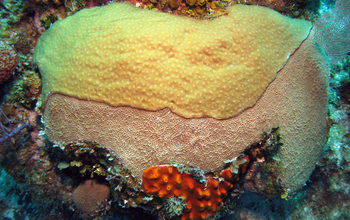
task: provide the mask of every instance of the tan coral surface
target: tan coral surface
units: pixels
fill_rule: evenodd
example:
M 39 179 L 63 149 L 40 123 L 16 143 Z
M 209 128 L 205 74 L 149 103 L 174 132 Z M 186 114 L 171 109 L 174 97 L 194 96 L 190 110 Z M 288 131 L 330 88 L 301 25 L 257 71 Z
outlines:
M 229 15 L 212 20 L 200 20 L 152 11 L 139 9 L 127 4 L 116 3 L 106 6 L 83 10 L 72 16 L 56 22 L 40 38 L 35 50 L 34 61 L 38 66 L 42 75 L 44 101 L 50 93 L 58 93 L 82 99 L 106 103 L 115 106 L 127 106 L 150 110 L 158 110 L 168 107 L 175 113 L 186 118 L 207 116 L 219 119 L 224 119 L 237 115 L 245 109 L 254 105 L 270 82 L 274 79 L 278 70 L 282 68 L 288 58 L 308 35 L 312 23 L 302 20 L 285 17 L 270 9 L 257 6 L 236 5 L 228 8 Z
M 72 195 L 72 199 L 74 203 L 79 210 L 83 212 L 92 214 L 99 210 L 99 204 L 100 204 L 107 200 L 110 196 L 110 188 L 106 185 L 98 183 L 95 179 L 89 179 L 84 182 L 77 187 L 74 191 Z
M 254 107 L 249 108 L 237 116 L 226 120 L 219 120 L 211 118 L 201 118 L 187 119 L 174 114 L 168 109 L 153 112 L 127 107 L 114 107 L 100 102 L 81 100 L 75 98 L 57 94 L 49 96 L 44 113 L 45 131 L 51 141 L 72 141 L 87 140 L 96 141 L 116 153 L 137 177 L 141 177 L 143 170 L 150 166 L 175 163 L 190 163 L 200 167 L 207 171 L 214 170 L 223 165 L 223 161 L 236 157 L 243 151 L 245 147 L 260 139 L 263 131 L 278 125 L 283 136 L 282 183 L 286 190 L 293 191 L 303 186 L 314 168 L 315 163 L 326 140 L 327 128 L 327 90 L 328 82 L 327 75 L 329 69 L 325 60 L 312 44 L 313 34 L 312 34 L 291 57 L 282 70 L 278 73 L 276 78 L 267 88 Z

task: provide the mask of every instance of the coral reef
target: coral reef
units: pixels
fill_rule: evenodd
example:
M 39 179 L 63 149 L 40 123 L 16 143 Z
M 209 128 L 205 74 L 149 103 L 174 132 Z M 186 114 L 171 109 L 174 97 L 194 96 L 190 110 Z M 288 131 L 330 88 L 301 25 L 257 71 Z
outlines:
M 88 219 L 98 218 L 117 211 L 120 212 L 128 208 L 135 208 L 143 204 L 147 203 L 140 191 L 140 185 L 137 179 L 133 177 L 127 167 L 122 165 L 115 155 L 111 153 L 102 146 L 94 142 L 86 142 L 64 143 L 55 143 L 50 149 L 51 159 L 57 168 L 56 173 L 64 179 L 67 185 L 71 185 L 74 190 L 78 189 L 87 179 L 90 182 L 106 185 L 110 190 L 112 200 L 104 200 L 98 204 L 98 207 L 94 206 L 96 201 L 94 196 L 90 201 L 89 206 L 85 208 L 75 202 L 77 209 L 72 207 L 76 211 L 77 216 L 82 216 Z M 65 203 L 72 205 L 73 197 L 71 195 L 60 199 Z M 106 186 L 102 188 L 106 190 Z M 83 196 L 89 196 L 83 194 Z
M 31 128 L 31 126 L 30 124 L 25 122 L 26 121 L 20 121 L 12 119 L 9 119 L 2 110 L 0 107 L 0 144 L 2 144 L 13 137 L 14 136 L 19 133 L 23 131 L 22 130 Z M 15 125 L 16 123 L 17 125 L 17 126 Z
M 3 0 L 0 5 L 0 36 L 2 37 L 7 30 L 13 25 L 19 22 L 23 14 L 22 12 L 24 8 L 24 1 L 22 0 Z
M 128 0 L 125 2 L 129 2 L 135 5 L 136 7 L 146 9 L 157 11 L 160 11 L 172 14 L 179 15 L 190 17 L 209 19 L 214 19 L 219 17 L 223 15 L 227 15 L 228 13 L 226 7 L 230 5 L 230 1 L 224 0 L 215 1 L 211 0 L 185 0 L 187 1 L 175 0 Z
M 338 108 L 342 106 L 342 103 L 349 104 L 350 94 L 349 90 L 347 89 L 350 82 L 350 78 L 349 74 L 350 70 L 350 57 L 346 56 L 343 61 L 332 65 L 331 73 L 330 78 L 330 94 L 329 101 L 331 105 L 329 107 L 331 114 Z
M 319 7 L 319 1 L 309 0 L 304 1 L 302 0 L 248 0 L 233 0 L 233 4 L 239 4 L 258 5 L 268 7 L 277 11 L 283 14 L 285 14 L 292 17 L 297 17 L 307 19 L 312 19 L 313 21 L 314 14 L 317 14 L 317 10 Z
M 326 138 L 327 128 L 327 66 L 325 58 L 311 44 L 313 33 L 308 37 L 311 26 L 309 22 L 288 18 L 264 7 L 238 5 L 228 8 L 230 14 L 212 21 L 204 21 L 178 17 L 171 15 L 137 9 L 127 4 L 116 3 L 105 6 L 82 11 L 66 19 L 57 22 L 40 37 L 33 60 L 37 64 L 43 80 L 44 121 L 48 137 L 51 141 L 66 142 L 83 140 L 96 141 L 119 156 L 137 178 L 141 178 L 142 173 L 147 167 L 164 164 L 187 163 L 201 167 L 206 172 L 218 169 L 225 160 L 237 157 L 246 147 L 259 140 L 263 129 L 279 124 L 288 146 L 283 152 L 281 179 L 286 190 L 294 191 L 302 187 L 313 169 Z M 151 22 L 145 27 L 143 22 L 154 19 L 162 19 L 161 23 Z M 308 38 L 293 55 L 289 56 L 307 36 Z M 129 19 L 113 19 L 113 14 Z M 98 37 L 90 37 L 87 43 L 84 39 L 91 34 Z M 109 42 L 120 42 L 118 47 Z M 258 18 L 263 15 L 267 18 L 262 21 Z M 120 29 L 116 34 L 114 25 Z M 91 15 L 99 17 L 94 20 Z M 55 56 L 55 62 L 50 61 Z M 283 67 L 276 76 L 276 72 Z M 209 158 L 209 162 L 202 159 Z
M 230 14 L 210 22 L 179 17 L 171 15 L 137 9 L 128 4 L 116 3 L 102 7 L 86 10 L 56 23 L 39 38 L 33 60 L 39 69 L 43 80 L 43 102 L 52 94 L 58 93 L 82 99 L 106 103 L 113 106 L 127 106 L 148 110 L 158 110 L 169 107 L 174 113 L 187 118 L 200 117 L 211 117 L 217 119 L 225 119 L 236 116 L 246 109 L 253 106 L 286 62 L 288 58 L 308 35 L 312 24 L 299 19 L 291 19 L 266 8 L 238 5 L 228 8 Z M 151 22 L 155 19 L 163 19 L 161 23 Z M 98 19 L 89 19 L 90 15 L 98 16 Z M 99 37 L 89 37 L 88 43 L 85 39 L 92 34 Z M 263 21 L 259 21 L 260 16 L 266 17 Z M 103 31 L 99 32 L 97 27 L 103 27 Z M 51 62 L 51 57 L 55 57 L 56 62 Z M 142 24 L 149 20 L 147 27 Z M 112 42 L 118 42 L 117 48 Z M 117 15 L 120 19 L 112 20 Z M 93 59 L 95 65 L 90 65 Z M 105 40 L 101 34 L 109 39 Z M 114 28 L 120 29 L 117 33 Z M 180 44 L 178 39 L 183 39 Z
M 221 207 L 223 199 L 226 197 L 228 190 L 234 186 L 226 180 L 232 181 L 237 179 L 237 174 L 233 179 L 230 169 L 224 170 L 221 175 L 225 180 L 217 180 L 211 177 L 207 178 L 205 183 L 202 183 L 197 180 L 195 180 L 193 176 L 185 172 L 181 169 L 171 166 L 157 166 L 148 168 L 144 171 L 142 181 L 142 186 L 146 194 L 153 195 L 166 199 L 166 208 L 170 218 L 181 213 L 181 219 L 205 219 L 207 216 L 215 214 Z M 168 212 L 171 208 L 172 212 Z M 170 209 L 169 204 L 172 205 Z
M 338 0 L 333 9 L 327 13 L 323 14 L 315 23 L 316 37 L 315 42 L 320 45 L 330 58 L 331 63 L 334 64 L 344 58 L 350 50 L 350 42 L 348 38 L 350 31 L 350 1 L 346 0 Z
M 282 189 L 276 184 L 269 185 L 272 187 L 264 188 L 270 182 L 265 180 L 260 181 L 257 175 L 251 179 L 253 173 L 260 169 L 260 179 L 264 178 L 264 172 L 274 173 L 279 170 L 278 166 L 269 166 L 267 171 L 263 162 L 258 166 L 253 163 L 246 176 L 242 187 L 266 195 L 263 196 L 246 192 L 237 199 L 231 201 L 231 207 L 234 207 L 235 213 L 225 217 L 222 219 L 243 219 L 250 218 L 259 219 L 263 217 L 271 219 L 348 219 L 350 216 L 349 206 L 345 205 L 350 203 L 350 184 L 348 176 L 350 175 L 349 140 L 350 128 L 349 113 L 349 102 L 347 95 L 349 92 L 349 81 L 350 69 L 349 56 L 346 56 L 342 61 L 332 66 L 330 85 L 331 94 L 329 106 L 329 124 L 330 128 L 328 141 L 318 162 L 316 168 L 303 188 L 293 195 L 284 196 Z M 265 189 L 275 189 L 262 192 L 257 189 L 261 186 Z
M 3 81 L 0 87 L 0 219 L 63 219 L 67 220 L 90 219 L 136 219 L 153 220 L 157 217 L 179 219 L 189 214 L 186 197 L 165 195 L 161 198 L 156 194 L 147 194 L 141 190 L 140 176 L 134 174 L 131 160 L 144 167 L 137 158 L 138 153 L 150 160 L 152 165 L 169 164 L 182 175 L 186 175 L 200 186 L 210 185 L 209 181 L 230 182 L 234 187 L 228 190 L 219 210 L 206 218 L 229 219 L 350 219 L 349 175 L 350 91 L 350 60 L 348 55 L 343 61 L 335 54 L 330 77 L 330 103 L 328 107 L 330 132 L 322 156 L 307 182 L 308 171 L 300 173 L 294 164 L 309 166 L 311 171 L 320 149 L 323 130 L 316 128 L 320 133 L 310 132 L 313 128 L 309 121 L 323 121 L 312 117 L 316 111 L 303 111 L 299 105 L 286 105 L 281 97 L 287 97 L 296 104 L 301 96 L 287 96 L 299 89 L 310 97 L 304 103 L 311 104 L 322 95 L 315 93 L 323 84 L 310 82 L 309 79 L 318 76 L 317 71 L 327 68 L 325 64 L 308 66 L 305 61 L 318 64 L 313 48 L 305 47 L 312 39 L 312 34 L 290 59 L 266 92 L 277 91 L 273 99 L 257 102 L 255 107 L 264 103 L 270 107 L 257 109 L 258 113 L 246 112 L 255 117 L 245 117 L 228 128 L 221 130 L 222 125 L 208 123 L 207 119 L 195 120 L 180 120 L 167 109 L 151 113 L 146 119 L 143 111 L 125 108 L 127 115 L 117 111 L 121 118 L 115 117 L 113 111 L 106 111 L 108 105 L 91 109 L 89 105 L 62 105 L 72 100 L 64 98 L 50 109 L 50 105 L 41 104 L 41 78 L 32 65 L 34 48 L 40 35 L 54 26 L 53 23 L 74 14 L 83 9 L 108 4 L 113 1 L 99 0 L 34 0 L 0 0 L 0 42 L 5 42 L 16 54 L 18 62 L 11 73 L 11 80 Z M 319 1 L 279 0 L 210 1 L 193 0 L 181 1 L 173 0 L 165 1 L 131 1 L 136 7 L 205 19 L 214 19 L 229 12 L 228 6 L 236 3 L 264 5 L 290 16 L 314 20 L 318 13 L 309 7 L 319 7 Z M 46 125 L 42 124 L 42 109 L 46 105 L 45 115 L 51 110 L 54 114 L 65 111 L 89 120 L 89 116 L 101 119 L 90 127 L 88 121 L 75 121 L 68 120 L 60 125 L 66 128 L 56 134 L 79 136 L 78 140 L 71 138 L 66 142 L 48 142 L 45 132 L 50 138 L 52 125 L 49 120 L 45 120 Z M 84 181 L 109 186 L 110 198 L 100 203 L 91 203 L 93 208 L 86 212 L 74 203 L 73 194 L 84 186 Z M 346 20 L 346 1 L 338 0 L 335 8 L 317 22 L 327 23 L 328 28 L 334 26 L 340 36 L 348 30 L 339 24 Z M 211 169 L 202 169 L 191 165 L 201 160 L 205 163 L 216 164 L 212 157 L 220 153 L 226 155 Z M 335 36 L 326 40 L 335 50 L 340 41 L 347 46 L 349 38 Z M 78 135 L 83 132 L 94 140 L 101 137 L 112 137 L 108 143 L 99 143 L 86 141 Z M 136 156 L 127 161 L 128 155 L 118 154 L 110 146 L 127 146 L 126 150 Z M 294 72 L 290 66 L 300 66 L 299 82 L 285 75 L 285 71 Z M 285 158 L 291 156 L 302 159 L 307 165 L 292 159 L 288 165 Z M 292 179 L 282 173 L 286 171 L 300 178 Z M 170 160 L 164 161 L 158 156 L 166 153 Z M 248 158 L 236 157 L 243 152 L 250 157 L 247 165 Z M 340 52 L 343 57 L 346 53 L 346 46 L 342 46 Z M 286 88 L 282 91 L 276 90 L 276 84 Z M 289 120 L 298 122 L 294 125 L 284 124 Z M 53 120 L 66 120 L 65 114 Z M 178 67 L 170 64 L 166 69 L 171 70 Z M 322 1 L 322 7 L 333 1 Z M 288 191 L 290 186 L 302 189 Z M 308 121 L 299 120 L 304 114 Z M 187 156 L 181 163 L 176 159 Z M 223 146 L 227 146 L 227 151 L 221 151 Z M 204 195 L 201 201 L 209 201 Z M 298 149 L 289 147 L 298 144 Z M 295 114 L 296 118 L 285 117 Z M 141 41 L 148 37 L 140 36 Z M 206 207 L 205 212 L 213 211 Z M 192 152 L 182 151 L 190 148 Z M 259 123 L 259 119 L 267 123 Z
M 50 95 L 46 104 L 44 114 L 44 120 L 46 127 L 46 133 L 51 141 L 66 142 L 84 140 L 96 141 L 118 155 L 123 163 L 131 170 L 136 177 L 140 178 L 144 169 L 154 165 L 163 164 L 188 163 L 203 168 L 205 172 L 212 171 L 223 165 L 223 161 L 237 157 L 248 146 L 260 140 L 263 133 L 262 129 L 278 124 L 285 143 L 283 153 L 281 177 L 284 187 L 293 191 L 303 186 L 308 177 L 311 173 L 326 140 L 327 129 L 327 64 L 322 54 L 317 51 L 312 43 L 312 34 L 291 57 L 272 83 L 268 87 L 255 106 L 243 112 L 238 116 L 225 120 L 217 120 L 209 118 L 187 119 L 178 116 L 167 109 L 159 111 L 147 111 L 124 106 L 116 108 L 103 103 L 78 99 L 57 94 Z
M 177 216 L 181 216 L 183 212 L 187 205 L 186 199 L 184 197 L 178 196 L 172 196 L 166 200 L 165 208 L 167 213 L 168 213 L 169 217 L 172 218 L 177 215 Z
M 87 214 L 96 212 L 99 208 L 99 205 L 103 202 L 107 202 L 110 196 L 110 187 L 104 184 L 98 183 L 96 179 L 92 179 L 88 180 L 84 181 L 86 182 L 80 184 L 73 192 L 72 198 L 74 203 L 80 211 L 81 211 Z
M 19 59 L 15 51 L 8 45 L 4 42 L 5 41 L 0 40 L 0 84 L 4 83 L 7 80 L 11 77 L 16 68 L 19 61 Z
M 265 6 L 292 17 L 300 17 L 308 19 L 312 19 L 316 13 L 319 5 L 316 1 L 308 0 L 310 1 L 290 0 L 234 0 L 230 1 L 226 0 L 188 0 L 184 1 L 178 0 L 126 0 L 133 4 L 137 7 L 152 10 L 165 12 L 180 15 L 191 17 L 206 19 L 214 19 L 223 15 L 227 15 L 229 12 L 225 9 L 231 5 L 237 4 L 256 5 Z
M 252 192 L 261 194 L 267 196 L 280 196 L 285 199 L 288 195 L 288 193 L 284 191 L 282 186 L 280 184 L 281 179 L 280 175 L 282 170 L 281 164 L 282 158 L 281 152 L 283 144 L 283 139 L 278 127 L 273 128 L 268 132 L 264 132 L 261 141 L 254 144 L 250 146 L 246 149 L 245 153 L 250 156 L 252 163 L 249 170 L 248 170 L 243 183 L 242 184 L 242 189 Z
M 41 102 L 41 98 L 40 100 L 41 90 L 41 80 L 38 74 L 33 71 L 28 70 L 23 73 L 19 79 L 13 82 L 10 86 L 11 87 L 7 87 L 8 92 L 8 96 L 6 96 L 5 104 L 10 105 L 16 103 L 16 105 L 21 106 L 22 106 L 26 109 L 31 109 L 35 108 L 36 104 Z M 39 107 L 35 110 L 40 111 Z

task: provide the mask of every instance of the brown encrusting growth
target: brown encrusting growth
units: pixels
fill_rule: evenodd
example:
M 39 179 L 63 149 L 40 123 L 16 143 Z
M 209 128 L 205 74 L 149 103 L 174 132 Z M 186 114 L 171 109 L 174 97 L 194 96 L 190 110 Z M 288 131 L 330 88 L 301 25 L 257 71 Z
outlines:
M 74 202 L 74 203 L 79 210 L 86 213 L 93 213 L 99 209 L 99 205 L 110 197 L 110 189 L 107 185 L 99 183 L 94 179 L 90 179 L 81 184 L 74 190 L 72 198 Z

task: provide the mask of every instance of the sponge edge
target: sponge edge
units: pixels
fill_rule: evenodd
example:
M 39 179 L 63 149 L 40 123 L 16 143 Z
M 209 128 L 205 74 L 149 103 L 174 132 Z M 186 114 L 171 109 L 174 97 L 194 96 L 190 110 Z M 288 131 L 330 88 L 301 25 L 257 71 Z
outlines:
M 49 94 L 58 93 L 81 99 L 106 103 L 113 106 L 127 106 L 147 110 L 159 110 L 167 107 L 177 114 L 186 118 L 201 117 L 212 117 L 218 119 L 226 119 L 237 115 L 245 109 L 253 106 L 287 61 L 289 57 L 308 35 L 312 24 L 303 20 L 287 18 L 270 9 L 257 6 L 236 5 L 229 8 L 229 15 L 212 20 L 199 20 L 139 9 L 127 4 L 115 3 L 106 6 L 83 10 L 72 16 L 57 22 L 41 36 L 35 50 L 34 63 L 39 67 L 43 82 L 43 101 Z

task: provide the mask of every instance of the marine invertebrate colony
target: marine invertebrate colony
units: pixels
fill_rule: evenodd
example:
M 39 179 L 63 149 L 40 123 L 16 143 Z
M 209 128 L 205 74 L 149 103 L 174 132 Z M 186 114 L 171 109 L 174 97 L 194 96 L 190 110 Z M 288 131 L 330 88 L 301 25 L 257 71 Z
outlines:
M 311 25 L 308 21 L 290 19 L 266 8 L 237 5 L 229 9 L 230 15 L 211 21 L 203 21 L 138 9 L 126 4 L 111 4 L 103 7 L 80 11 L 77 15 L 57 22 L 50 30 L 43 34 L 36 48 L 34 59 L 42 74 L 44 99 L 49 93 L 59 93 L 83 99 L 106 103 L 115 106 L 127 106 L 149 110 L 158 110 L 168 107 L 175 113 L 186 118 L 199 117 L 212 117 L 218 119 L 224 119 L 235 116 L 248 107 L 252 107 L 271 81 L 276 77 L 276 72 L 282 68 L 289 56 L 309 34 Z M 142 16 L 150 20 L 162 18 L 162 22 L 154 22 L 147 25 L 138 22 Z M 103 31 L 97 33 L 95 28 L 102 26 Z M 263 21 L 256 22 L 260 17 L 264 17 Z M 92 19 L 81 19 L 89 15 Z M 55 62 L 51 62 L 51 57 L 55 57 Z M 56 63 L 64 63 L 63 67 Z M 115 21 L 114 14 L 118 16 Z M 96 54 L 92 55 L 93 50 Z
M 57 22 L 40 37 L 33 60 L 39 68 L 43 81 L 43 98 L 46 102 L 44 113 L 45 132 L 51 141 L 66 142 L 86 140 L 95 141 L 115 153 L 137 178 L 141 179 L 143 171 L 149 167 L 173 164 L 190 164 L 201 167 L 206 173 L 222 167 L 225 161 L 237 157 L 248 146 L 260 140 L 264 129 L 279 126 L 284 145 L 281 164 L 281 184 L 285 191 L 294 191 L 302 187 L 314 168 L 319 153 L 326 140 L 327 126 L 327 65 L 322 55 L 312 44 L 314 33 L 310 32 L 311 22 L 287 18 L 267 8 L 238 5 L 228 8 L 229 14 L 211 21 L 198 20 L 150 11 L 143 11 L 129 5 L 116 3 L 97 8 L 85 9 L 66 19 Z
M 224 199 L 230 190 L 239 179 L 239 175 L 246 172 L 246 168 L 249 163 L 249 156 L 229 161 L 230 167 L 223 170 L 216 176 L 204 177 L 204 172 L 201 177 L 192 175 L 198 172 L 198 168 L 189 168 L 185 166 L 178 165 L 166 166 L 156 166 L 147 168 L 144 172 L 142 178 L 142 187 L 147 194 L 154 195 L 166 200 L 165 208 L 170 218 L 174 217 L 176 215 L 181 216 L 181 220 L 190 219 L 205 219 L 210 215 L 212 215 L 219 211 Z
M 93 213 L 97 211 L 99 207 L 99 204 L 106 200 L 110 197 L 110 188 L 106 185 L 98 183 L 95 179 L 90 179 L 81 184 L 74 190 L 73 195 L 72 197 L 75 204 L 80 211 L 87 213 Z
M 4 144 L 2 143 L 8 140 L 15 135 L 19 133 L 24 129 L 27 128 L 27 129 L 31 127 L 31 125 L 22 121 L 17 121 L 10 119 L 8 119 L 4 113 L 0 107 L 0 144 Z M 12 123 L 14 122 L 19 124 L 23 124 L 16 128 L 12 128 L 13 124 Z M 6 125 L 3 124 L 3 120 L 4 121 Z M 6 127 L 7 126 L 9 127 Z
M 316 43 L 320 45 L 323 48 L 330 58 L 331 63 L 334 64 L 339 61 L 340 61 L 349 53 L 350 49 L 350 42 L 348 39 L 350 27 L 350 2 L 346 0 L 338 0 L 333 9 L 328 13 L 323 14 L 317 21 L 315 24 L 316 34 Z
M 211 178 L 207 178 L 206 183 L 201 183 L 190 175 L 184 172 L 183 172 L 172 166 L 157 166 L 148 168 L 144 171 L 142 184 L 144 189 L 147 194 L 154 194 L 162 198 L 166 198 L 172 201 L 174 201 L 174 197 L 182 199 L 186 202 L 184 209 L 178 205 L 179 202 L 172 202 L 172 205 L 176 205 L 177 210 L 169 213 L 172 218 L 175 211 L 178 216 L 180 212 L 182 220 L 189 219 L 205 219 L 208 215 L 212 215 L 217 212 L 222 204 L 223 199 L 226 195 L 228 189 L 234 187 L 231 183 L 225 180 L 220 182 Z
M 171 218 L 177 215 L 178 216 L 182 215 L 183 211 L 187 204 L 187 203 L 185 200 L 185 198 L 180 196 L 180 197 L 171 196 L 167 201 L 165 208 L 167 212 L 168 213 L 170 218 Z
M 19 61 L 19 59 L 16 53 L 13 48 L 12 48 L 4 42 L 1 39 L 0 42 L 0 84 L 4 82 L 10 78 L 15 70 L 16 67 Z

